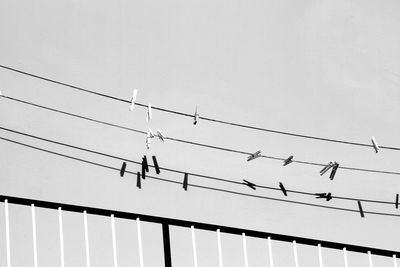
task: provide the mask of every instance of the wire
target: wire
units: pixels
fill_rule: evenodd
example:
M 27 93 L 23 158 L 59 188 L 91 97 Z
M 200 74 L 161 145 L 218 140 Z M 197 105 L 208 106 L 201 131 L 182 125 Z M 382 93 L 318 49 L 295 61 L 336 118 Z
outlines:
M 0 130 L 2 130 L 21 135 L 47 142 L 79 150 L 111 158 L 119 160 L 125 161 L 139 165 L 142 163 L 140 162 L 116 156 L 102 152 L 97 151 L 56 141 L 29 134 L 14 130 L 6 128 L 0 126 Z M 220 178 L 213 176 L 204 175 L 172 169 L 168 168 L 160 167 L 160 169 L 176 173 L 182 174 L 186 173 L 196 177 L 205 178 L 218 181 L 227 183 L 243 185 L 243 182 L 234 181 L 229 179 Z M 395 202 L 381 201 L 380 200 L 362 199 L 353 198 L 337 196 L 332 196 L 332 198 L 344 200 L 358 201 L 374 203 L 395 205 Z M 310 192 L 291 190 L 286 190 L 287 192 L 292 193 L 313 196 L 316 194 Z M 269 186 L 257 185 L 255 186 L 257 187 L 269 190 L 280 191 L 282 190 L 279 188 Z M 148 166 L 154 167 L 150 165 Z
M 69 116 L 101 124 L 121 129 L 139 133 L 143 134 L 147 134 L 147 132 L 138 130 L 131 128 L 99 120 L 91 118 L 76 114 L 48 107 L 31 102 L 26 101 L 16 98 L 11 97 L 9 96 L 3 95 L 2 98 L 8 99 L 16 102 L 21 103 L 32 106 L 38 108 L 43 109 L 54 112 Z
M 275 198 L 257 195 L 244 193 L 212 187 L 204 186 L 190 183 L 189 186 L 201 189 L 209 190 L 243 196 L 251 197 L 261 199 L 270 200 L 288 203 L 309 206 L 336 210 L 352 212 L 359 213 L 359 210 L 329 206 L 297 201 Z M 2 137 L 0 137 L 0 141 L 1 140 L 27 147 L 32 149 L 37 150 L 51 154 L 70 159 L 85 163 L 96 166 L 105 168 L 116 171 L 119 171 L 120 169 L 115 167 L 79 158 L 56 152 L 13 140 Z M 397 217 L 400 217 L 400 214 L 387 213 L 367 211 L 364 211 L 364 214 L 368 214 Z M 146 175 L 146 178 L 148 178 L 160 181 L 165 182 L 176 184 L 182 184 L 179 182 L 162 178 Z M 129 171 L 124 172 L 131 174 L 136 174 L 136 173 Z
M 52 140 L 21 132 L 2 127 L 0 127 L 1 130 L 3 130 L 14 133 L 30 137 L 36 139 L 59 145 L 91 153 L 111 158 L 125 161 L 139 165 L 142 163 L 140 162 L 128 159 L 97 151 L 68 144 Z M 199 174 L 173 169 L 162 167 L 158 167 L 162 170 L 173 172 L 181 174 L 185 174 L 186 173 L 192 176 L 214 180 L 236 184 L 243 184 L 240 182 L 238 182 L 226 179 L 205 175 Z M 155 166 L 153 166 L 149 164 L 149 166 L 153 167 Z
M 303 138 L 321 141 L 337 143 L 356 146 L 369 147 L 373 148 L 373 145 L 369 144 L 349 141 L 329 138 L 325 138 L 316 136 L 300 134 L 277 130 L 270 129 L 254 126 L 232 122 L 211 118 L 207 117 L 199 116 L 199 119 L 212 122 L 217 123 L 243 128 L 260 131 L 295 137 Z M 130 103 L 130 101 L 114 96 L 87 89 L 77 86 L 55 80 L 13 68 L 4 65 L 0 65 L 1 68 L 21 74 L 53 83 L 71 88 L 80 91 L 122 102 L 126 103 Z M 187 117 L 193 117 L 193 114 L 186 113 L 160 107 L 152 106 L 152 109 Z M 380 148 L 383 149 L 400 151 L 400 147 L 386 146 L 381 145 Z M 147 107 L 147 105 L 135 102 L 136 105 L 143 107 Z
M 117 128 L 147 135 L 147 132 L 124 126 L 91 118 L 64 111 L 57 109 L 52 108 L 26 101 L 15 98 L 9 96 L 3 95 L 3 98 L 35 107 L 62 114 L 74 117 L 93 122 Z M 247 155 L 251 155 L 253 153 L 228 148 L 200 143 L 171 137 L 166 137 L 166 139 L 187 144 L 193 145 L 234 153 Z M 347 167 L 341 165 L 338 169 L 366 172 L 383 174 L 396 175 L 400 175 L 400 172 L 379 170 L 369 169 L 363 168 Z M 325 164 L 306 161 L 293 160 L 292 162 L 305 165 L 318 166 L 325 166 Z M 274 157 L 276 156 L 261 155 L 261 158 L 282 161 L 286 158 Z

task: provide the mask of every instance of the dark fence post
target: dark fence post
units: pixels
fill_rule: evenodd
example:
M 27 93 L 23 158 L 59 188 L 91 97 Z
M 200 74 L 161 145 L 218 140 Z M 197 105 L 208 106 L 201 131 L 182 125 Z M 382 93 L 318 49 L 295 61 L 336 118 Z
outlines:
M 165 267 L 172 267 L 171 257 L 170 240 L 169 225 L 165 222 L 162 223 L 163 236 L 164 254 L 165 263 Z

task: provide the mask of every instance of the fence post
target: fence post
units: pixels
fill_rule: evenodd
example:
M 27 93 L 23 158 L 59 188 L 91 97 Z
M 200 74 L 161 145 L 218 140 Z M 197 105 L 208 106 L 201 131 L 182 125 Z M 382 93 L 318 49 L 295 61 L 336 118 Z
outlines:
M 111 214 L 110 218 L 111 226 L 112 237 L 113 253 L 114 267 L 118 267 L 117 254 L 116 236 L 115 223 L 115 219 L 114 214 Z
M 38 267 L 37 252 L 37 238 L 36 225 L 36 221 L 35 208 L 34 204 L 31 204 L 31 210 L 32 222 L 32 226 L 33 244 L 33 249 L 34 263 L 34 267 Z
M 268 240 L 268 244 L 269 256 L 270 267 L 274 267 L 273 261 L 272 248 L 272 243 L 271 238 L 269 235 L 267 239 Z
M 343 250 L 344 261 L 345 267 L 348 267 L 348 264 L 347 251 L 346 247 L 344 247 Z
M 195 230 L 193 224 L 191 227 L 192 240 L 193 254 L 194 266 L 197 267 L 198 267 L 197 252 L 196 243 L 195 234 Z
M 89 243 L 88 227 L 87 216 L 87 211 L 85 210 L 83 211 L 84 227 L 85 244 L 86 258 L 86 267 L 90 267 L 90 260 Z
M 59 226 L 59 230 L 60 248 L 60 255 L 61 267 L 65 267 L 64 252 L 64 240 L 63 227 L 62 212 L 62 208 L 60 207 L 58 208 Z
M 6 235 L 6 247 L 7 263 L 7 267 L 11 267 L 11 263 L 10 246 L 10 234 L 9 217 L 9 212 L 8 203 L 8 199 L 6 199 L 4 200 L 5 210 L 5 217 Z
M 248 261 L 247 248 L 246 237 L 245 233 L 242 233 L 243 249 L 244 257 L 245 267 L 246 267 L 250 266 L 248 265 Z
M 144 267 L 143 258 L 143 254 L 142 239 L 141 228 L 139 216 L 136 220 L 137 224 L 137 229 L 138 241 L 139 257 L 140 263 L 140 267 Z
M 297 247 L 295 239 L 293 242 L 293 248 L 294 256 L 295 266 L 298 267 L 299 267 L 298 260 L 298 258 Z
M 369 266 L 372 267 L 373 267 L 372 259 L 372 255 L 370 251 L 368 251 Z
M 163 236 L 164 254 L 165 267 L 172 267 L 171 257 L 170 240 L 169 226 L 167 223 L 163 222 L 162 225 Z
M 323 267 L 322 253 L 321 244 L 318 244 L 318 249 L 319 261 L 320 267 Z

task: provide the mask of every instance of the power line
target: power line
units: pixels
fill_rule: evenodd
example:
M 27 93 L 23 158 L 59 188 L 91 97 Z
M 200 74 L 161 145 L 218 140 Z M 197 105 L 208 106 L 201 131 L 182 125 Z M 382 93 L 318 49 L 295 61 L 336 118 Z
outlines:
M 41 105 L 31 102 L 8 96 L 4 95 L 2 97 L 16 102 L 32 106 L 38 108 L 58 113 L 93 122 L 117 128 L 134 132 L 142 134 L 147 134 L 147 132 L 124 126 L 91 118 L 84 116 Z M 166 137 L 166 139 L 187 144 L 199 146 L 222 151 L 234 153 L 247 155 L 251 155 L 253 153 L 238 150 L 236 149 L 227 148 L 191 141 L 170 137 Z M 342 165 L 337 168 L 345 170 L 357 171 L 393 175 L 400 175 L 400 172 L 379 170 L 352 167 L 342 166 Z M 325 166 L 325 164 L 307 161 L 294 160 L 291 162 L 305 165 L 318 166 Z M 284 158 L 266 155 L 261 155 L 261 158 L 282 161 L 286 159 Z
M 283 135 L 296 137 L 315 140 L 329 142 L 337 143 L 356 146 L 369 147 L 373 148 L 373 145 L 371 144 L 328 138 L 289 132 L 277 130 L 254 126 L 222 120 L 203 116 L 199 116 L 199 119 L 216 123 L 254 130 L 278 134 Z M 130 103 L 130 101 L 125 99 L 91 90 L 81 87 L 62 82 L 20 70 L 3 65 L 0 65 L 1 68 L 21 74 L 56 84 L 68 87 L 76 90 L 95 95 L 126 103 Z M 193 114 L 186 113 L 160 107 L 152 106 L 152 109 L 177 115 L 188 117 L 193 117 Z M 379 148 L 384 149 L 400 151 L 400 147 L 386 146 L 380 145 Z M 135 102 L 136 105 L 143 107 L 147 107 L 147 105 L 141 103 Z
M 256 198 L 261 199 L 270 200 L 288 203 L 322 208 L 329 209 L 344 211 L 350 212 L 359 213 L 360 210 L 337 207 L 333 206 L 329 206 L 297 201 L 275 198 L 258 195 L 244 193 L 212 187 L 204 186 L 190 183 L 189 186 L 191 187 L 208 190 L 227 193 L 237 195 Z M 33 149 L 70 159 L 92 165 L 104 168 L 115 171 L 119 171 L 119 168 L 114 167 L 92 161 L 79 158 L 56 152 L 13 140 L 2 137 L 0 139 L 11 143 L 16 144 Z M 368 214 L 397 217 L 400 217 L 400 214 L 387 213 L 368 211 L 364 211 L 364 214 Z M 181 182 L 166 179 L 158 177 L 150 176 L 146 175 L 148 178 L 164 182 L 172 183 L 177 184 L 181 184 Z M 131 174 L 136 174 L 136 173 L 129 171 L 124 172 Z
M 14 130 L 6 128 L 0 126 L 0 130 L 2 130 L 32 138 L 43 141 L 67 147 L 107 157 L 119 160 L 125 161 L 139 165 L 142 163 L 140 162 L 120 157 L 106 153 L 93 150 L 53 140 L 48 139 Z M 243 182 L 234 181 L 229 179 L 199 174 L 173 169 L 161 167 L 159 168 L 163 170 L 181 174 L 185 174 L 186 173 L 192 176 L 214 180 L 227 183 L 243 185 Z M 337 196 L 332 196 L 332 198 L 344 200 L 358 201 L 374 203 L 395 205 L 394 202 L 375 200 L 367 199 L 360 199 L 347 197 Z M 316 194 L 312 193 L 303 191 L 291 190 L 286 190 L 287 192 L 292 193 L 313 196 Z M 256 185 L 257 187 L 269 190 L 280 191 L 282 189 L 274 187 L 261 185 Z M 149 166 L 153 167 L 152 165 Z
M 141 162 L 121 157 L 116 156 L 109 154 L 81 147 L 72 145 L 57 141 L 44 138 L 29 134 L 17 131 L 2 127 L 0 127 L 1 130 L 3 130 L 14 133 L 26 136 L 43 141 L 75 149 L 107 157 L 123 161 L 126 161 L 135 164 L 139 165 L 142 163 Z M 186 173 L 192 176 L 214 180 L 231 183 L 234 184 L 243 184 L 240 182 L 238 182 L 226 179 L 205 175 L 184 171 L 162 167 L 159 168 L 162 170 L 178 173 L 180 174 L 184 174 Z M 150 165 L 148 165 L 152 167 L 154 166 Z
M 32 102 L 26 101 L 16 98 L 4 95 L 3 94 L 2 98 L 8 99 L 16 102 L 32 106 L 38 108 L 58 113 L 69 116 L 101 124 L 121 129 L 139 133 L 143 134 L 147 134 L 147 132 L 138 130 L 132 128 L 119 125 L 95 119 L 80 115 L 64 111 L 63 111 L 59 109 L 52 108 L 37 104 Z

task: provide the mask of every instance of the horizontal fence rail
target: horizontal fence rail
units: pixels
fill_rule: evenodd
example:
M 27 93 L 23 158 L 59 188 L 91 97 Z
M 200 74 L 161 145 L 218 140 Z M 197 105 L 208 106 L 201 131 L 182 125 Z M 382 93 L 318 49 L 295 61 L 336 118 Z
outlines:
M 308 238 L 272 233 L 253 230 L 206 223 L 183 220 L 142 214 L 134 213 L 76 205 L 31 199 L 10 196 L 4 195 L 0 195 L 0 201 L 3 202 L 7 201 L 8 203 L 29 206 L 59 210 L 60 208 L 64 211 L 75 212 L 104 216 L 112 216 L 116 218 L 120 218 L 134 220 L 140 219 L 140 221 L 162 224 L 164 241 L 164 255 L 167 267 L 171 266 L 171 262 L 169 232 L 169 226 L 175 226 L 189 228 L 194 228 L 200 230 L 214 231 L 237 235 L 244 235 L 246 236 L 293 243 L 341 250 L 378 255 L 380 256 L 400 258 L 400 251 L 395 251 L 382 249 L 355 245 Z

